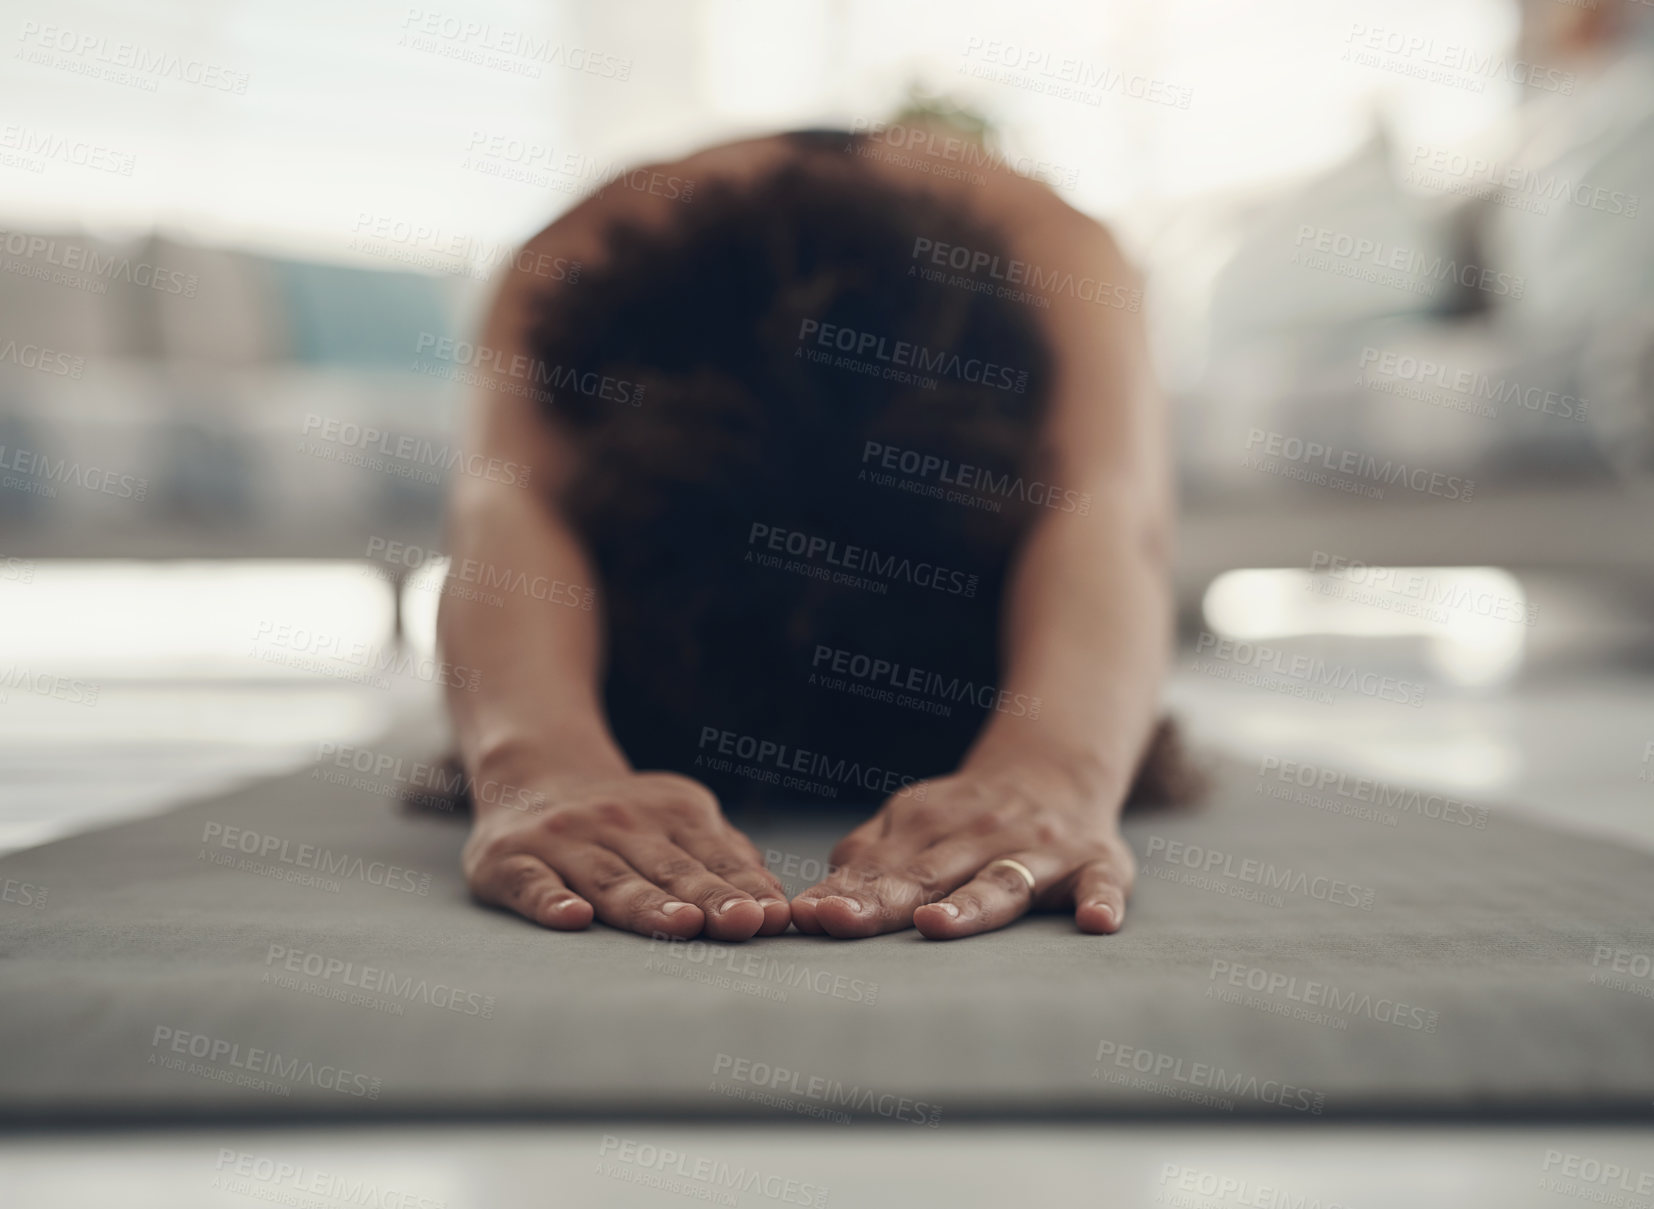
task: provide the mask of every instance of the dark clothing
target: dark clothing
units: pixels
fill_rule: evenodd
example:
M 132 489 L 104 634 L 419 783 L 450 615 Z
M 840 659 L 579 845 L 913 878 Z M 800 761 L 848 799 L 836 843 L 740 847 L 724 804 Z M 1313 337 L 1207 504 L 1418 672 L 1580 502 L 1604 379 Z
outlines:
M 1018 544 L 1042 507 L 1080 507 L 1072 495 L 1048 501 L 1041 438 L 1052 367 L 1039 308 L 1003 290 L 992 272 L 937 270 L 936 247 L 968 250 L 970 264 L 1009 264 L 1000 233 L 933 189 L 898 189 L 870 171 L 865 157 L 885 150 L 847 135 L 814 131 L 793 137 L 788 161 L 752 184 L 708 184 L 666 224 L 610 226 L 604 261 L 542 297 L 524 336 L 537 362 L 560 384 L 541 409 L 571 440 L 579 470 L 561 503 L 595 559 L 609 657 L 603 692 L 612 730 L 635 767 L 684 772 L 731 800 L 877 802 L 916 779 L 953 771 L 987 719 L 1008 712 L 1036 727 L 1040 704 L 1001 693 L 1000 608 Z

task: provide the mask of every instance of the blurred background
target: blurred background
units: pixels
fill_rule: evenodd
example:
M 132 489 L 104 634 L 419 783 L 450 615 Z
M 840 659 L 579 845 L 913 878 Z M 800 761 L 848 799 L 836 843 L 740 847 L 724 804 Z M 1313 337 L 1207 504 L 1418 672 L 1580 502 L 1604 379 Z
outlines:
M 0 71 L 0 851 L 28 845 L 316 758 L 320 744 L 360 741 L 436 689 L 400 651 L 429 652 L 442 564 L 442 506 L 464 398 L 464 367 L 440 342 L 471 337 L 502 266 L 518 244 L 623 167 L 789 126 L 869 128 L 897 153 L 904 111 L 957 107 L 980 119 L 995 152 L 1113 227 L 1147 276 L 1142 308 L 1174 415 L 1183 513 L 1177 571 L 1184 647 L 1168 697 L 1203 741 L 1259 759 L 1322 761 L 1654 844 L 1654 6 L 1634 0 L 1159 0 L 1152 4 L 710 0 L 353 2 L 3 0 Z

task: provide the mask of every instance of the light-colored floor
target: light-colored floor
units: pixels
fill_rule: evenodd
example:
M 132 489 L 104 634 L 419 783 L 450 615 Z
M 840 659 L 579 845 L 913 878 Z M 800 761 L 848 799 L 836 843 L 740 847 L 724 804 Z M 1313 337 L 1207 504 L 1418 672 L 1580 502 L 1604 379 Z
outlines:
M 1533 672 L 1495 690 L 1467 690 L 1436 684 L 1420 708 L 1358 696 L 1342 696 L 1332 705 L 1315 704 L 1195 674 L 1184 656 L 1167 695 L 1172 708 L 1187 721 L 1197 746 L 1221 747 L 1261 765 L 1264 759 L 1293 760 L 1457 795 L 1480 806 L 1514 810 L 1562 828 L 1608 837 L 1654 850 L 1654 667 L 1585 666 Z
M 1479 805 L 1518 809 L 1556 824 L 1654 847 L 1654 669 L 1592 664 L 1528 672 L 1503 688 L 1476 691 L 1435 683 L 1419 708 L 1354 694 L 1325 705 L 1201 674 L 1187 651 L 1179 657 L 1166 699 L 1201 747 L 1228 751 L 1249 760 L 1298 760 L 1460 795 Z M 106 682 L 93 709 L 15 690 L 0 702 L 0 852 L 43 843 L 309 763 L 323 742 L 363 743 L 389 722 L 394 710 L 411 707 L 428 685 L 381 689 L 320 680 L 313 682 Z
M 303 766 L 317 759 L 320 742 L 363 742 L 387 724 L 392 703 L 383 691 L 333 683 L 180 681 L 169 683 L 103 682 L 94 706 L 86 707 L 45 696 L 13 691 L 0 701 L 0 854 L 161 810 L 185 799 L 226 791 L 235 785 Z
M 591 1122 L 553 1125 L 509 1124 L 278 1130 L 233 1129 L 0 1138 L 0 1178 L 7 1204 L 38 1209 L 118 1206 L 122 1209 L 234 1209 L 258 1202 L 321 1209 L 368 1205 L 410 1209 L 647 1209 L 677 1205 L 818 1206 L 834 1209 L 931 1209 L 1182 1206 L 1188 1209 L 1566 1209 L 1588 1203 L 1642 1209 L 1654 1202 L 1654 1138 L 1648 1130 L 1353 1126 L 1310 1131 L 1300 1127 L 945 1124 L 937 1128 L 745 1127 Z
M 51 1132 L 0 1135 L 0 1205 L 150 1208 L 268 1203 L 325 1209 L 371 1204 L 407 1209 L 705 1204 L 866 1206 L 1161 1205 L 1207 1209 L 1293 1206 L 1558 1207 L 1605 1204 L 1654 1209 L 1654 1130 L 1599 1127 L 1455 1126 L 1036 1125 L 945 1123 L 941 1128 L 868 1130 L 824 1125 L 658 1124 L 618 1123 Z M 1442 791 L 1654 849 L 1654 672 L 1583 663 L 1526 675 L 1498 691 L 1457 690 L 1438 684 L 1419 709 L 1353 695 L 1323 705 L 1201 674 L 1184 654 L 1167 696 L 1198 742 L 1251 759 L 1305 760 Z M 407 697 L 332 683 L 271 684 L 109 684 L 93 710 L 16 692 L 0 705 L 0 847 L 18 848 L 141 814 L 315 759 L 319 742 L 356 742 L 372 735 Z

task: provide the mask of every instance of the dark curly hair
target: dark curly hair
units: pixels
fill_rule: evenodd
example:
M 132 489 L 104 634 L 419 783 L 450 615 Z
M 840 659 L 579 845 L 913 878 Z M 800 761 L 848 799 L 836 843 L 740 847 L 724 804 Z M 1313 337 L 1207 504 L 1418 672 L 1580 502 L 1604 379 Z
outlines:
M 667 226 L 615 221 L 605 232 L 606 257 L 575 286 L 547 290 L 533 306 L 525 345 L 557 386 L 541 406 L 576 449 L 577 472 L 560 501 L 597 564 L 609 644 L 604 699 L 616 737 L 635 765 L 692 774 L 729 801 L 765 797 L 877 801 L 867 769 L 911 780 L 952 771 L 993 709 L 1029 715 L 1029 705 L 1000 695 L 999 611 L 1013 554 L 1040 505 L 1025 485 L 1040 479 L 1052 360 L 1037 308 L 927 273 L 914 254 L 917 239 L 1004 255 L 1001 234 L 934 190 L 895 187 L 868 170 L 851 135 L 795 134 L 781 162 L 750 182 L 703 185 Z M 1149 797 L 1174 792 L 1175 740 L 1163 727 L 1139 786 Z M 770 768 L 788 760 L 813 790 L 782 783 Z M 789 754 L 740 759 L 756 743 Z M 884 666 L 884 679 L 843 671 Z

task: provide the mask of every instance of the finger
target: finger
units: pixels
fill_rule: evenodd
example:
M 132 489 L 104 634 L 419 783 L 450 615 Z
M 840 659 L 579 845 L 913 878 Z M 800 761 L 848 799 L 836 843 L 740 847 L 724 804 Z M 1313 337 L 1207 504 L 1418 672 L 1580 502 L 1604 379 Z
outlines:
M 750 840 L 732 827 L 721 830 L 682 834 L 677 836 L 679 843 L 710 871 L 755 899 L 764 912 L 764 921 L 757 934 L 767 937 L 785 931 L 792 919 L 786 892 L 780 881 L 764 866 L 762 857 Z
M 878 847 L 878 839 L 888 830 L 881 815 L 875 815 L 842 838 L 830 854 L 827 876 L 793 897 L 791 904 L 792 921 L 800 931 L 812 934 L 824 934 L 827 930 L 817 916 L 817 909 L 821 899 L 830 895 L 842 895 L 848 900 L 842 909 L 855 916 L 861 907 L 861 896 L 869 885 L 875 883 L 878 873 L 868 855 Z M 858 871 L 848 883 L 842 876 L 850 868 Z
M 1076 922 L 1081 931 L 1092 933 L 1114 933 L 1122 927 L 1126 897 L 1126 889 L 1118 872 L 1110 862 L 1096 861 L 1083 866 L 1077 873 L 1074 892 Z
M 614 841 L 615 851 L 647 881 L 660 888 L 677 900 L 694 904 L 703 914 L 705 934 L 713 938 L 723 940 L 744 940 L 755 934 L 766 922 L 766 912 L 751 895 L 711 871 L 695 855 L 660 835 L 638 834 Z
M 809 916 L 817 930 L 839 935 L 865 935 L 912 925 L 916 909 L 940 901 L 970 881 L 988 862 L 1005 852 L 1007 840 L 1006 826 L 997 823 L 992 830 L 984 826 L 957 832 L 912 851 L 894 835 L 880 843 L 858 845 L 853 851 L 866 854 L 804 893 L 794 905 L 795 923 L 802 914 Z M 865 912 L 853 910 L 851 903 L 866 907 Z M 840 901 L 822 905 L 830 897 Z
M 1040 890 L 1061 875 L 1053 859 L 1033 853 L 1019 852 L 1010 856 L 1033 873 L 1036 881 L 1032 889 L 1020 871 L 1009 865 L 988 862 L 971 880 L 939 901 L 919 908 L 914 912 L 913 925 L 928 939 L 954 939 L 1000 928 L 1028 912 Z
M 816 917 L 816 909 L 819 898 L 820 887 L 816 886 L 802 892 L 790 901 L 789 908 L 792 923 L 800 932 L 816 935 L 824 934 L 825 930 Z
M 706 918 L 696 905 L 676 898 L 649 881 L 614 851 L 590 843 L 571 847 L 557 857 L 557 871 L 574 890 L 590 902 L 598 918 L 612 926 L 651 936 L 662 935 L 683 938 L 698 935 Z
M 559 930 L 580 930 L 588 926 L 594 916 L 591 904 L 570 891 L 558 875 L 541 860 L 531 854 L 521 853 L 501 858 L 478 871 L 473 887 L 473 894 L 482 901 L 511 910 L 540 925 Z
M 906 862 L 899 853 L 887 853 L 901 868 L 893 870 L 871 856 L 837 869 L 793 900 L 792 919 L 802 930 L 845 938 L 863 937 L 911 927 L 914 908 L 937 897 L 933 887 L 915 880 L 905 872 Z

